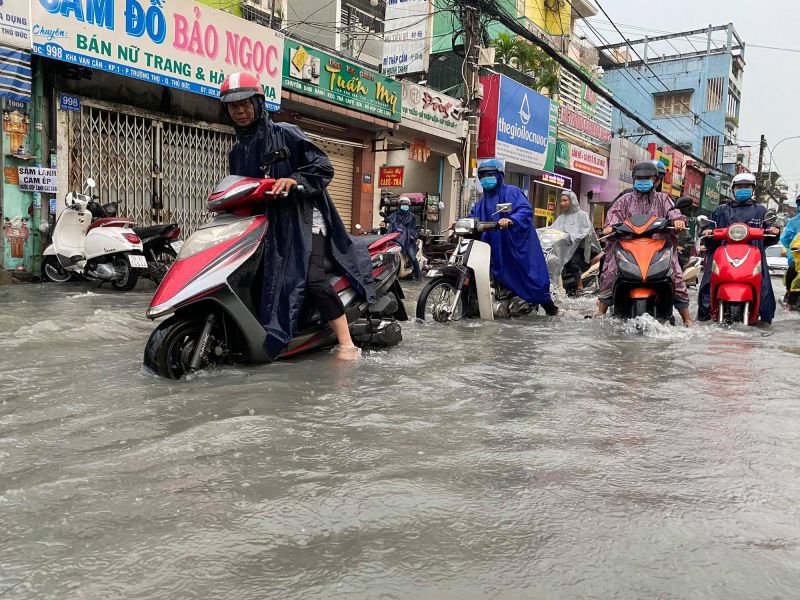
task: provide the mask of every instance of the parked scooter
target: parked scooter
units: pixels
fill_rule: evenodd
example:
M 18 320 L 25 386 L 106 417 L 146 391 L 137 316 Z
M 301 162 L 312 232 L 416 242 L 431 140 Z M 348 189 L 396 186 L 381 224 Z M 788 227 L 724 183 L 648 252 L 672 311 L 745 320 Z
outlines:
M 174 261 L 183 244 L 179 239 L 181 230 L 177 223 L 161 224 L 144 227 L 137 227 L 128 219 L 118 217 L 118 203 L 115 202 L 101 205 L 94 199 L 87 206 L 96 220 L 92 223 L 107 223 L 111 224 L 127 222 L 142 241 L 144 254 L 147 260 L 147 269 L 142 271 L 141 275 L 159 284 Z
M 702 261 L 700 257 L 696 256 L 692 256 L 685 260 L 681 258 L 681 264 L 684 281 L 688 287 L 695 286 L 699 284 L 702 268 Z
M 619 240 L 613 258 L 617 264 L 617 277 L 613 290 L 613 315 L 624 319 L 633 318 L 648 314 L 661 321 L 667 321 L 674 325 L 673 307 L 674 297 L 672 260 L 674 248 L 669 241 L 651 237 L 657 233 L 664 233 L 671 228 L 671 222 L 668 218 L 649 215 L 632 215 L 629 219 L 614 226 L 611 235 Z
M 762 254 L 758 247 L 754 246 L 750 242 L 765 239 L 764 224 L 773 222 L 777 216 L 771 209 L 767 213 L 763 223 L 734 223 L 726 228 L 714 229 L 710 237 L 725 243 L 717 248 L 711 261 L 711 313 L 712 319 L 722 324 L 743 323 L 754 326 L 758 321 L 761 298 L 762 274 Z M 698 225 L 703 229 L 715 223 L 703 215 L 697 218 Z
M 273 197 L 271 190 L 276 180 L 227 176 L 209 197 L 207 205 L 215 217 L 186 240 L 174 264 L 161 283 L 146 314 L 151 319 L 169 315 L 151 334 L 144 352 L 144 366 L 165 378 L 175 379 L 216 364 L 269 362 L 270 358 L 265 349 L 266 332 L 258 319 L 261 269 L 265 235 L 269 226 L 263 206 Z M 377 299 L 372 305 L 360 299 L 347 278 L 335 275 L 330 281 L 344 304 L 353 340 L 359 346 L 394 346 L 402 340 L 399 321 L 407 318 L 402 302 L 403 294 L 397 279 L 399 259 L 395 253 L 387 251 L 397 243 L 388 236 L 375 239 L 359 235 L 352 240 L 371 255 Z M 302 316 L 298 333 L 279 357 L 287 357 L 336 345 L 336 337 L 328 324 L 322 321 L 318 311 Z M 291 194 L 303 194 L 302 186 L 296 186 Z
M 141 240 L 131 228 L 128 220 L 112 219 L 102 222 L 93 221 L 88 205 L 92 200 L 90 195 L 71 191 L 66 198 L 67 207 L 57 219 L 52 235 L 53 243 L 45 249 L 42 266 L 42 275 L 45 280 L 60 283 L 68 281 L 74 276 L 79 276 L 87 280 L 110 282 L 115 289 L 123 291 L 131 290 L 136 285 L 140 269 L 147 269 L 147 262 L 144 256 Z M 95 188 L 95 181 L 89 177 L 86 182 L 89 189 Z
M 495 221 L 484 222 L 474 218 L 464 218 L 457 221 L 454 229 L 460 240 L 448 261 L 432 261 L 427 276 L 430 280 L 423 289 L 417 302 L 416 315 L 418 319 L 435 321 L 441 323 L 476 317 L 486 320 L 493 320 L 497 317 L 521 316 L 532 312 L 534 307 L 494 281 L 491 275 L 491 246 L 479 239 L 483 232 L 499 229 L 499 224 Z M 497 204 L 498 211 L 494 214 L 508 214 L 513 207 L 510 203 Z

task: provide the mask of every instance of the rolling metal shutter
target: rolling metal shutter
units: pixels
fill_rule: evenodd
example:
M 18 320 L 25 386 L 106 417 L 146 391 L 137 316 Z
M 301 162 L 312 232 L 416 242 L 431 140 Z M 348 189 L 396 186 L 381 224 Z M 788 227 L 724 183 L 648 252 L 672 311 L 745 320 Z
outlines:
M 347 230 L 350 231 L 352 223 L 353 201 L 354 159 L 354 147 L 338 144 L 334 141 L 322 140 L 315 137 L 315 143 L 329 156 L 334 168 L 334 177 L 327 189 L 342 219 Z

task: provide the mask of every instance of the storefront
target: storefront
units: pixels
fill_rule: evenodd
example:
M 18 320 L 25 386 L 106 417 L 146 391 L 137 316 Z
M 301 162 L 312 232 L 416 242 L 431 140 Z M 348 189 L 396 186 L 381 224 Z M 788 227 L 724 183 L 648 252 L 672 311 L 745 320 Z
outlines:
M 558 140 L 556 150 L 556 172 L 573 178 L 573 190 L 578 197 L 582 208 L 588 211 L 593 203 L 609 201 L 614 197 L 606 199 L 612 136 L 611 125 L 612 108 L 606 100 L 595 93 L 583 82 L 570 72 L 563 70 L 560 75 L 559 92 Z
M 574 181 L 571 177 L 552 172 L 546 171 L 539 174 L 532 176 L 533 186 L 532 194 L 536 227 L 543 227 L 550 226 L 557 216 L 559 199 L 561 194 L 564 190 L 573 190 Z
M 546 173 L 554 174 L 556 121 L 554 104 L 546 97 L 503 75 L 491 75 L 480 78 L 484 88 L 484 96 L 481 107 L 478 153 L 479 159 L 496 158 L 504 160 L 506 165 L 505 181 L 522 189 L 534 209 L 536 216 L 535 223 L 537 227 L 546 225 L 549 218 L 554 215 L 553 195 L 557 193 L 554 188 L 536 184 L 537 179 L 543 184 L 542 175 Z
M 206 197 L 228 171 L 228 153 L 235 141 L 232 128 L 223 119 L 217 92 L 227 72 L 245 71 L 259 77 L 269 111 L 280 109 L 283 38 L 278 32 L 189 0 L 174 0 L 168 4 L 129 2 L 104 2 L 85 14 L 76 9 L 60 9 L 61 3 L 31 2 L 33 53 L 41 57 L 43 88 L 48 91 L 49 117 L 43 131 L 51 137 L 45 141 L 47 165 L 57 170 L 57 202 L 49 207 L 53 216 L 62 207 L 66 191 L 82 188 L 88 176 L 97 180 L 96 191 L 104 202 L 120 202 L 121 211 L 142 225 L 175 220 L 187 235 L 206 219 Z
M 381 75 L 364 67 L 296 41 L 286 40 L 284 51 L 283 92 L 282 111 L 275 116 L 276 120 L 294 123 L 303 129 L 328 155 L 333 163 L 335 176 L 327 188 L 347 228 L 353 231 L 356 224 L 365 225 L 374 221 L 374 200 L 376 192 L 376 168 L 377 133 L 398 132 L 402 111 L 402 90 L 399 82 Z
M 381 198 L 393 204 L 400 195 L 408 195 L 413 200 L 412 209 L 419 218 L 421 227 L 435 234 L 443 231 L 455 220 L 461 181 L 460 157 L 466 124 L 462 119 L 463 105 L 461 101 L 421 86 L 403 80 L 402 118 L 399 131 L 377 144 L 378 192 L 374 200 L 376 221 Z M 440 211 L 440 201 L 444 206 Z

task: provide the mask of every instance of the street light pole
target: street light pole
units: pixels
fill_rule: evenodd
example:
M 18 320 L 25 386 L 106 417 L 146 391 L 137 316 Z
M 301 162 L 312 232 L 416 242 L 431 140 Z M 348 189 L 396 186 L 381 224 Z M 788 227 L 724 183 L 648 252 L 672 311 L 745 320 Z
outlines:
M 768 166 L 767 176 L 771 181 L 771 176 L 774 153 L 778 146 L 785 141 L 796 139 L 800 139 L 800 135 L 795 135 L 784 138 L 780 140 L 773 146 L 771 150 L 770 155 Z M 779 212 L 783 210 L 783 201 L 781 197 L 778 203 Z M 770 195 L 772 195 L 772 189 L 769 190 Z M 770 189 L 772 186 L 770 180 Z

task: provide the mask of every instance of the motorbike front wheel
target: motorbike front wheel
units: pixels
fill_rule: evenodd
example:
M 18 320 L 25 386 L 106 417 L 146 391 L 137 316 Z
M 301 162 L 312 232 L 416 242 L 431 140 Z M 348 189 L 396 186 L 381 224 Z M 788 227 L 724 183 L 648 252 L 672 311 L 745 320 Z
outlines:
M 430 320 L 437 322 L 446 322 L 450 320 L 458 321 L 465 316 L 465 305 L 463 292 L 453 306 L 457 291 L 457 281 L 451 278 L 440 277 L 432 280 L 424 287 L 418 299 L 416 313 L 417 318 L 425 321 Z
M 203 331 L 205 322 L 201 319 L 173 316 L 160 324 L 152 333 L 145 348 L 143 360 L 144 366 L 149 370 L 166 379 L 180 379 L 190 371 L 190 364 L 194 351 Z M 209 367 L 211 362 L 206 362 L 201 368 Z
M 42 280 L 57 283 L 64 283 L 70 281 L 72 274 L 64 269 L 60 264 L 56 256 L 49 255 L 44 258 L 42 265 Z
M 175 261 L 177 254 L 172 248 L 166 247 L 154 252 L 154 259 L 148 261 L 149 271 L 150 278 L 158 285 L 160 284 L 169 269 Z

